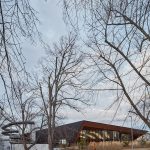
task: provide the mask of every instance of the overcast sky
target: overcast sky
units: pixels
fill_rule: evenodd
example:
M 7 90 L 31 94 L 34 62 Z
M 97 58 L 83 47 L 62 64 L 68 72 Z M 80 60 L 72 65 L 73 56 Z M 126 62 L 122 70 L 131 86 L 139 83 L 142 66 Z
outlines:
M 37 15 L 39 19 L 40 23 L 38 26 L 39 31 L 42 33 L 42 37 L 43 41 L 49 44 L 50 46 L 53 42 L 58 41 L 58 40 L 61 36 L 67 33 L 67 29 L 63 21 L 62 16 L 62 10 L 60 4 L 53 0 L 46 1 L 44 0 L 32 0 L 31 3 L 33 7 L 36 11 L 38 11 Z M 27 59 L 26 64 L 28 70 L 30 71 L 34 68 L 38 61 L 44 54 L 45 51 L 42 45 L 39 41 L 38 38 L 33 45 L 30 41 L 23 42 L 23 51 L 26 58 Z
M 42 39 L 43 37 L 44 41 L 51 45 L 53 42 L 58 41 L 59 37 L 66 34 L 69 30 L 64 23 L 62 17 L 63 19 L 62 9 L 59 3 L 57 2 L 56 4 L 56 0 L 46 0 L 48 1 L 40 0 L 32 0 L 32 5 L 38 12 L 38 16 L 41 23 L 38 25 L 39 29 L 39 30 L 42 34 Z M 112 95 L 110 95 L 107 93 L 101 93 L 97 99 L 98 99 L 95 105 L 84 109 L 82 114 L 76 112 L 71 110 L 70 110 L 64 113 L 67 117 L 64 122 L 72 122 L 82 120 L 98 121 L 99 122 L 109 123 L 112 121 L 112 117 L 115 113 L 116 109 L 110 109 L 112 110 L 105 111 L 107 104 L 111 102 L 110 101 Z M 31 44 L 31 42 L 29 41 L 25 41 L 22 46 L 23 46 L 23 52 L 26 58 L 26 65 L 28 72 L 32 72 L 37 64 L 39 59 L 43 56 L 45 51 L 43 47 L 39 41 L 37 40 L 35 44 Z M 117 124 L 122 125 L 123 121 L 122 121 L 125 117 L 126 114 L 124 110 L 129 105 L 124 103 L 123 103 L 121 108 L 119 114 L 118 114 L 115 122 L 112 122 L 112 124 Z M 134 126 L 138 128 L 138 125 L 137 124 Z M 126 119 L 130 122 L 130 118 Z

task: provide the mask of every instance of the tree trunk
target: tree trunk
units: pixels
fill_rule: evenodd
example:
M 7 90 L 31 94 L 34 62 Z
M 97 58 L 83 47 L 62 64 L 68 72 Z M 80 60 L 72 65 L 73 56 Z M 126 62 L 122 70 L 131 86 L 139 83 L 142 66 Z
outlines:
M 53 146 L 51 136 L 50 134 L 52 133 L 48 133 L 48 146 L 49 150 L 53 150 Z

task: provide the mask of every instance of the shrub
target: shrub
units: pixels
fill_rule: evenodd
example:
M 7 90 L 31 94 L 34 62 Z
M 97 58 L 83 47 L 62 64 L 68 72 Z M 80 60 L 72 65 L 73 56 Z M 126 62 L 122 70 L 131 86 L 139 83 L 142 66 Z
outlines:
M 122 144 L 123 142 L 123 147 L 128 147 L 129 145 L 129 141 L 123 141 Z
M 146 145 L 146 141 L 142 138 L 140 141 L 141 146 L 142 146 Z
M 87 145 L 86 141 L 83 139 L 82 140 L 81 139 L 79 143 L 78 141 L 78 146 L 80 150 L 84 150 Z

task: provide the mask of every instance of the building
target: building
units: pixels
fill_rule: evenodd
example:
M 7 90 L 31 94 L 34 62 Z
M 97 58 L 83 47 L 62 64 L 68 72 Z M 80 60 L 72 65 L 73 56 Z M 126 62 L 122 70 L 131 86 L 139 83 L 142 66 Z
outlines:
M 113 125 L 106 124 L 94 122 L 86 121 L 81 121 L 73 123 L 72 123 L 56 127 L 54 141 L 54 145 L 57 145 L 61 143 L 66 143 L 70 145 L 73 144 L 83 141 L 88 143 L 89 142 L 93 142 L 110 141 L 120 141 L 129 140 L 133 139 L 134 140 L 143 135 L 147 133 L 148 132 L 144 130 L 134 129 Z M 48 136 L 47 129 L 42 129 L 44 130 L 37 131 L 36 134 L 37 144 L 47 144 L 47 140 Z

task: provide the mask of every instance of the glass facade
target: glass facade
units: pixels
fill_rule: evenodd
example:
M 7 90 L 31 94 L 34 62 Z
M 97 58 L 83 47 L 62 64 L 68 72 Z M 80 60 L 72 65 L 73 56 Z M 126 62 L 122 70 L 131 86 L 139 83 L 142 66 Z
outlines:
M 80 140 L 88 142 L 96 141 L 94 142 L 107 141 L 117 141 L 126 140 L 130 140 L 130 135 L 126 134 L 120 134 L 120 133 L 116 131 L 100 130 L 88 130 L 90 129 L 86 130 L 88 129 L 84 130 L 86 129 L 82 130 L 80 133 L 79 140 L 80 142 Z
M 131 140 L 131 135 L 123 134 L 121 134 L 121 140 L 123 141 L 127 141 Z

